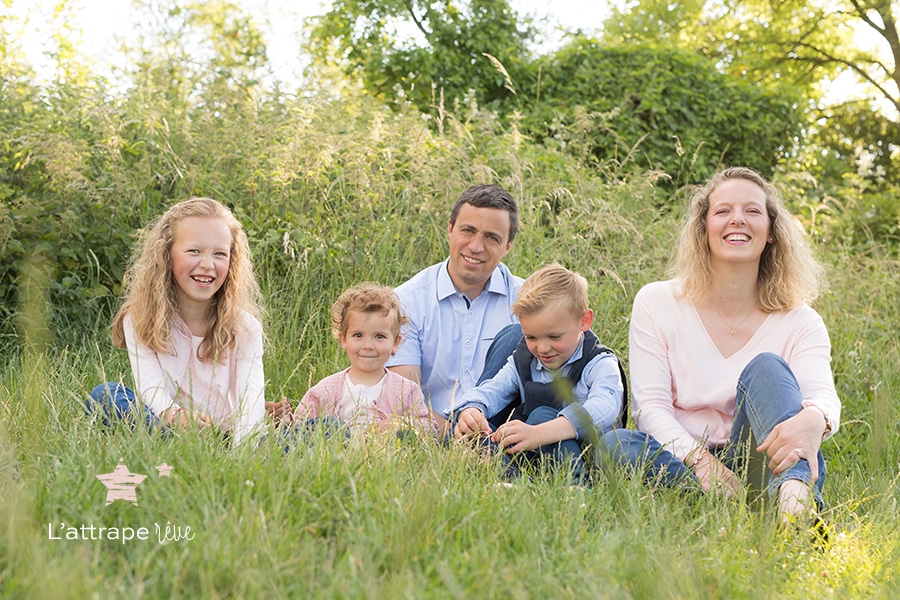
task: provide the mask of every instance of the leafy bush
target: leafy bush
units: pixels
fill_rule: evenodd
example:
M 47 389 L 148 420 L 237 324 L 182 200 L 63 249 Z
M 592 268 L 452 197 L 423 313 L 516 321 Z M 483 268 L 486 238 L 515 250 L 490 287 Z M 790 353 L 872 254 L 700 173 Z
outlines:
M 540 142 L 550 145 L 566 142 L 565 128 L 586 118 L 593 123 L 585 144 L 597 160 L 633 161 L 640 169 L 659 171 L 670 176 L 672 186 L 703 181 L 720 166 L 745 165 L 767 174 L 793 149 L 802 124 L 798 98 L 787 90 L 760 87 L 718 71 L 709 59 L 676 48 L 645 46 L 605 46 L 591 38 L 577 37 L 561 50 L 538 59 L 533 66 L 530 82 L 519 82 L 519 96 L 535 99 L 533 108 L 525 113 L 524 126 Z

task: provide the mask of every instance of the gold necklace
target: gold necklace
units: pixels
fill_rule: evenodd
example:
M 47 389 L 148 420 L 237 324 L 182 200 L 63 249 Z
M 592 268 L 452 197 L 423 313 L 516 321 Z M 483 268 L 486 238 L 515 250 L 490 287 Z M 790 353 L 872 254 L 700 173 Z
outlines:
M 710 299 L 710 302 L 716 312 L 720 318 L 729 328 L 731 336 L 736 336 L 738 328 L 752 316 L 755 312 L 755 308 L 751 309 L 750 313 L 749 313 L 736 325 L 732 326 L 724 317 L 713 300 Z

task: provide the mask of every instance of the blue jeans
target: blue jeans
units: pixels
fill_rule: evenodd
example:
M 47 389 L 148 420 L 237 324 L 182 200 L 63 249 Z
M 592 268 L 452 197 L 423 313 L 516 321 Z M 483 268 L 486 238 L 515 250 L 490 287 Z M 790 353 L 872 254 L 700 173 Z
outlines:
M 735 411 L 730 440 L 726 446 L 712 452 L 729 468 L 736 472 L 744 467 L 745 447 L 752 439 L 761 443 L 778 424 L 802 411 L 802 396 L 797 380 L 787 364 L 780 356 L 770 353 L 761 353 L 749 362 L 738 379 Z M 615 463 L 645 470 L 646 478 L 670 486 L 679 484 L 700 485 L 693 471 L 650 435 L 640 431 L 619 429 L 605 433 L 601 440 L 601 448 L 611 456 Z M 769 495 L 775 495 L 784 481 L 792 479 L 810 483 L 809 462 L 802 459 L 777 477 L 769 473 L 766 488 Z M 825 461 L 821 449 L 816 456 L 819 474 L 814 486 L 816 504 L 822 507 L 822 492 L 826 475 Z
M 574 439 L 566 440 L 542 446 L 534 450 L 524 451 L 514 455 L 509 455 L 496 443 L 485 437 L 484 444 L 489 447 L 492 453 L 501 454 L 506 468 L 506 473 L 509 478 L 515 478 L 519 476 L 519 471 L 517 463 L 521 460 L 538 461 L 543 456 L 549 457 L 554 463 L 570 469 L 575 482 L 581 484 L 588 484 L 588 474 L 587 469 L 581 457 L 582 451 L 581 443 Z M 554 420 L 558 415 L 558 411 L 552 407 L 540 406 L 532 411 L 524 422 L 530 425 L 537 425 Z
M 350 439 L 351 435 L 350 429 L 342 419 L 335 417 L 327 416 L 313 418 L 297 423 L 282 433 L 283 438 L 286 443 L 285 449 L 286 453 L 298 446 L 309 446 L 317 435 L 323 435 L 325 439 L 341 439 L 345 441 Z
M 121 422 L 129 424 L 132 428 L 139 423 L 143 423 L 151 432 L 160 426 L 160 419 L 152 413 L 146 405 L 137 399 L 133 391 L 121 383 L 108 382 L 96 386 L 90 393 L 85 402 L 85 410 L 88 415 L 98 415 L 103 425 L 109 428 L 114 427 L 116 423 Z
M 496 375 L 506 363 L 520 341 L 523 337 L 521 327 L 519 323 L 513 323 L 506 326 L 498 332 L 488 349 L 485 358 L 485 364 L 482 373 L 476 384 L 477 386 Z

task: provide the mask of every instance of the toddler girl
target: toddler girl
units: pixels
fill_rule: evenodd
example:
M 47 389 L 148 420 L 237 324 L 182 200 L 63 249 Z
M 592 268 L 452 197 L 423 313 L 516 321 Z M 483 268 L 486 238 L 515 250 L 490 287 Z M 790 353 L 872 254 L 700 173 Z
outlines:
M 323 379 L 306 393 L 291 418 L 306 423 L 306 428 L 320 420 L 335 421 L 348 425 L 351 431 L 409 429 L 433 433 L 436 426 L 426 405 L 420 387 L 415 383 L 385 368 L 385 364 L 401 343 L 401 329 L 409 320 L 392 288 L 369 283 L 364 283 L 345 291 L 331 307 L 332 332 L 339 340 L 350 361 L 350 367 Z

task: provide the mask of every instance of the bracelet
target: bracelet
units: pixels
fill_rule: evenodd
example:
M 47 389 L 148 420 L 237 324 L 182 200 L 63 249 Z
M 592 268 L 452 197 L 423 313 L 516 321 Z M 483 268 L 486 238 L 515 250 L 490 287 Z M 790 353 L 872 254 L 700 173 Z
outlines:
M 819 412 L 823 415 L 825 422 L 825 428 L 822 435 L 822 440 L 825 440 L 832 432 L 832 424 L 830 419 L 826 412 L 818 406 L 808 401 L 804 401 L 802 405 L 804 409 L 805 408 L 811 408 Z
M 692 451 L 693 458 L 689 466 L 692 470 L 696 467 L 707 452 L 707 448 L 703 445 Z

